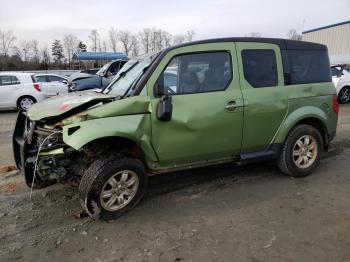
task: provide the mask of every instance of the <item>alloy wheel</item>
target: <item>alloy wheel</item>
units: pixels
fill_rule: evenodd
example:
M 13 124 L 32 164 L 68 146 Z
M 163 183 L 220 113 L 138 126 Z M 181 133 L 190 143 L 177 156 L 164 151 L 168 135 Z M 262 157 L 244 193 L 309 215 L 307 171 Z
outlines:
M 137 192 L 139 185 L 139 179 L 137 175 L 134 171 L 128 170 L 124 170 L 118 172 L 109 178 L 104 185 L 100 194 L 100 202 L 102 207 L 107 210 L 113 212 L 121 209 L 130 203 L 135 196 Z

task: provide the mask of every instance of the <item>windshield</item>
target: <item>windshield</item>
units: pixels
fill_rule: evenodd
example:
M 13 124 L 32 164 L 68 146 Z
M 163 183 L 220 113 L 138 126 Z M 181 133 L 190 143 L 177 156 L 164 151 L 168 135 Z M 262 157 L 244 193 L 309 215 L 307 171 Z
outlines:
M 100 75 L 106 71 L 110 64 L 111 63 L 108 63 L 106 64 L 95 73 L 98 75 Z
M 155 56 L 154 54 L 146 57 L 142 59 L 136 60 L 131 60 L 126 63 L 118 73 L 115 78 L 115 81 L 110 84 L 102 93 L 106 93 L 118 96 L 123 96 L 131 90 L 131 88 L 141 77 L 153 60 Z

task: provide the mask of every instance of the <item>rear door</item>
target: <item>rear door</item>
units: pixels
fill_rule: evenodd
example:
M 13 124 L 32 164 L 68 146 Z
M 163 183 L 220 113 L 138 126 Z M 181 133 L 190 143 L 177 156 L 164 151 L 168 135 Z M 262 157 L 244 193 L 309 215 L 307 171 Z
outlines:
M 213 44 L 196 45 L 174 49 L 165 56 L 147 84 L 149 95 L 151 96 L 152 110 L 151 118 L 152 124 L 152 143 L 160 161 L 158 168 L 177 167 L 190 164 L 209 163 L 219 160 L 228 161 L 239 155 L 241 146 L 243 117 L 242 96 L 239 84 L 238 70 L 234 43 L 219 43 Z M 160 98 L 154 96 L 153 89 L 157 81 L 164 83 L 165 92 L 172 97 L 172 117 L 170 121 L 165 122 L 158 120 L 156 116 L 157 108 Z
M 263 43 L 237 43 L 236 46 L 238 61 L 240 68 L 240 80 L 244 103 L 244 122 L 242 146 L 242 153 L 257 151 L 265 149 L 273 140 L 287 113 L 288 108 L 287 89 L 284 85 L 283 70 L 282 66 L 281 53 L 278 45 Z

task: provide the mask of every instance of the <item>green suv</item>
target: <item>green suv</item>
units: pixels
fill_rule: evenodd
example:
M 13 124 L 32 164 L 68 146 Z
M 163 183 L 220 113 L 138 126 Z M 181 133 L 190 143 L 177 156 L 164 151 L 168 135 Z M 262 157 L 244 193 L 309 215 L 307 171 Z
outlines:
M 79 194 L 82 206 L 92 218 L 108 219 L 117 217 L 137 204 L 146 190 L 148 176 L 174 171 L 232 162 L 242 164 L 275 160 L 282 172 L 295 177 L 303 177 L 314 171 L 323 153 L 328 147 L 336 132 L 338 109 L 336 93 L 331 77 L 327 46 L 308 42 L 263 38 L 224 38 L 193 42 L 168 48 L 158 53 L 128 61 L 116 76 L 112 83 L 100 93 L 88 91 L 48 99 L 33 106 L 28 113 L 19 112 L 13 139 L 14 156 L 18 167 L 23 171 L 28 186 L 38 188 L 68 179 L 79 186 Z

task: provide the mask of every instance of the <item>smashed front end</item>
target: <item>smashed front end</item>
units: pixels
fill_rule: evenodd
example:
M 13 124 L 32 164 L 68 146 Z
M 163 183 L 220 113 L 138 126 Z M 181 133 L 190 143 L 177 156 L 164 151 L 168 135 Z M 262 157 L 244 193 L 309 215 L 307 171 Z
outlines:
M 60 181 L 69 179 L 73 183 L 78 184 L 81 177 L 84 166 L 88 165 L 89 160 L 87 159 L 86 155 L 81 152 L 75 150 L 64 143 L 62 137 L 62 127 L 47 127 L 43 122 L 37 121 L 31 121 L 27 116 L 27 112 L 20 111 L 18 115 L 13 138 L 13 150 L 17 168 L 22 171 L 25 177 L 25 181 L 28 186 L 41 187 Z

